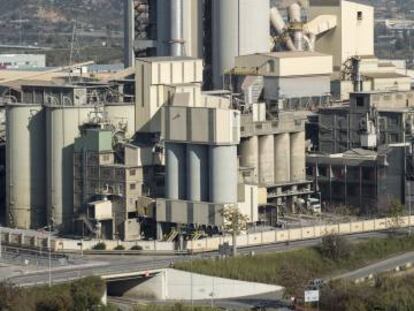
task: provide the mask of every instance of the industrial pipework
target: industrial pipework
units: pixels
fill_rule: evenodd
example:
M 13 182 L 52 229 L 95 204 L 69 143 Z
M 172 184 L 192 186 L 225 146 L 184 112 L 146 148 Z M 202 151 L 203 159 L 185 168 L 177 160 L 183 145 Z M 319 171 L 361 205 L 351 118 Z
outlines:
M 292 4 L 287 8 L 288 24 L 286 24 L 282 16 L 276 7 L 272 7 L 270 11 L 270 20 L 272 26 L 276 32 L 276 36 L 272 38 L 274 43 L 278 41 L 284 45 L 284 49 L 291 51 L 314 51 L 315 47 L 316 36 L 333 28 L 336 27 L 336 17 L 329 15 L 318 16 L 317 18 L 307 23 L 303 23 L 301 15 L 301 10 L 304 5 L 304 1 L 299 1 Z M 275 44 L 271 49 L 275 50 Z
M 184 47 L 183 32 L 183 0 L 171 0 L 170 3 L 171 7 L 170 11 L 171 17 L 171 31 L 170 52 L 171 56 L 183 56 L 184 52 L 183 45 Z

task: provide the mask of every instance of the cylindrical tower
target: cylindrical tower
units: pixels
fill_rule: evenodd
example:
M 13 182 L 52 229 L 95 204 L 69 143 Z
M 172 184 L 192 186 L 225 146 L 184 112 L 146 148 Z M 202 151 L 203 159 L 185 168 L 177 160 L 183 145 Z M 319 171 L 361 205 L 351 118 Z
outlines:
M 124 0 L 124 58 L 124 64 L 125 68 L 134 66 L 135 54 L 134 48 L 135 40 L 135 17 L 134 0 Z
M 80 135 L 79 127 L 89 120 L 90 113 L 94 111 L 94 107 L 90 106 L 46 106 L 47 165 L 47 196 L 48 217 L 55 227 L 62 231 L 70 230 L 72 224 L 73 214 L 73 146 L 75 138 Z
M 259 182 L 267 184 L 273 184 L 275 178 L 274 174 L 275 170 L 274 165 L 274 135 L 265 135 L 259 137 Z
M 166 196 L 168 199 L 183 200 L 187 200 L 186 191 L 186 177 L 187 173 L 186 166 L 186 144 L 170 143 L 165 143 L 166 159 Z
M 275 135 L 274 142 L 274 151 L 275 183 L 281 183 L 290 181 L 290 156 L 291 158 L 290 149 L 290 134 L 288 133 L 281 134 Z
M 188 144 L 187 147 L 187 199 L 191 201 L 201 201 L 205 202 L 209 200 L 208 181 L 208 146 L 204 145 Z
M 46 189 L 45 166 L 46 162 L 45 157 L 45 132 L 44 113 L 40 105 L 28 104 L 14 104 L 6 107 L 6 132 L 7 136 L 6 149 L 6 194 L 7 226 L 25 229 L 34 229 L 42 227 L 46 224 Z
M 290 144 L 291 162 L 290 166 L 291 174 L 291 181 L 300 181 L 306 179 L 305 164 L 306 160 L 305 155 L 305 133 L 303 130 L 302 132 L 294 133 L 290 135 L 291 142 Z
M 254 168 L 253 177 L 253 181 L 258 183 L 259 154 L 258 156 L 259 148 L 258 136 L 253 136 L 242 140 L 240 146 L 240 152 L 241 156 L 240 160 L 241 162 L 241 166 L 249 167 L 253 167 Z
M 212 0 L 212 27 L 213 31 L 212 35 L 213 47 L 213 83 L 215 88 L 223 88 L 223 73 L 234 68 L 234 61 L 236 56 L 270 51 L 270 45 L 269 41 L 270 35 L 269 16 L 270 4 L 269 0 Z
M 209 147 L 209 192 L 210 202 L 217 203 L 232 203 L 237 202 L 237 188 L 238 178 L 237 174 L 238 170 L 237 163 L 237 145 L 223 146 L 214 145 Z

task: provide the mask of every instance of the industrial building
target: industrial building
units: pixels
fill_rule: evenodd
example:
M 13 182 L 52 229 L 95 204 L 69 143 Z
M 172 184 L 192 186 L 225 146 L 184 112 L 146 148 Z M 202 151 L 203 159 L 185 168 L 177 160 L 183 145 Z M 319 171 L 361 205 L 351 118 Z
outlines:
M 315 184 L 315 190 L 319 192 L 325 209 L 333 211 L 339 207 L 345 207 L 350 209 L 350 213 L 363 216 L 386 215 L 392 202 L 406 203 L 406 178 L 408 170 L 407 161 L 409 161 L 409 144 L 392 144 L 383 146 L 376 151 L 357 148 L 342 153 L 326 154 L 317 153 L 308 155 L 307 160 L 307 171 L 308 177 L 313 179 Z
M 46 67 L 46 55 L 42 54 L 0 54 L 0 70 L 19 69 L 35 69 L 42 68 Z
M 225 221 L 222 210 L 235 205 L 248 219 L 248 228 L 260 224 L 277 225 L 274 216 L 281 212 L 313 212 L 302 208 L 319 196 L 329 207 L 343 205 L 357 207 L 364 215 L 380 211 L 379 207 L 393 200 L 405 201 L 405 183 L 411 161 L 411 144 L 414 127 L 414 94 L 410 89 L 410 79 L 398 73 L 392 64 L 378 60 L 373 51 L 373 11 L 371 7 L 344 0 L 311 0 L 306 21 L 303 1 L 288 5 L 286 18 L 266 0 L 179 0 L 163 1 L 125 0 L 125 71 L 97 74 L 96 78 L 83 74 L 63 76 L 59 70 L 46 76 L 24 73 L 18 80 L 12 76 L 0 81 L 0 89 L 6 112 L 6 222 L 9 227 L 36 229 L 51 225 L 62 233 L 132 241 L 144 238 L 176 240 L 178 236 L 196 240 L 205 235 L 223 234 Z

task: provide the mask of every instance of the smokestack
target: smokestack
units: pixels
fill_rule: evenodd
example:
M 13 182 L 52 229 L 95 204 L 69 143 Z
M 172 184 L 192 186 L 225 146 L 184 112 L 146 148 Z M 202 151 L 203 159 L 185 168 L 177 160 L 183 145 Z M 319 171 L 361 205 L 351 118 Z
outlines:
M 124 67 L 126 68 L 134 66 L 135 60 L 134 44 L 135 42 L 135 15 L 134 0 L 124 0 Z

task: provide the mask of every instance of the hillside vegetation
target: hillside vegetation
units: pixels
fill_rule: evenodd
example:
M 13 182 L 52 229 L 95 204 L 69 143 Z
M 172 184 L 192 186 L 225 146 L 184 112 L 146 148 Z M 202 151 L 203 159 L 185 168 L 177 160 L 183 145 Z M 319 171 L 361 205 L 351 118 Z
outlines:
M 371 239 L 355 244 L 343 245 L 344 249 L 339 252 L 331 251 L 326 251 L 326 247 L 321 246 L 295 250 L 288 252 L 258 255 L 251 257 L 243 256 L 214 261 L 208 260 L 193 261 L 192 263 L 184 262 L 175 264 L 175 268 L 198 273 L 234 279 L 280 285 L 286 287 L 287 293 L 299 296 L 303 295 L 303 291 L 312 279 L 335 275 L 366 265 L 392 255 L 414 250 L 414 237 L 390 237 L 383 239 L 379 238 Z

